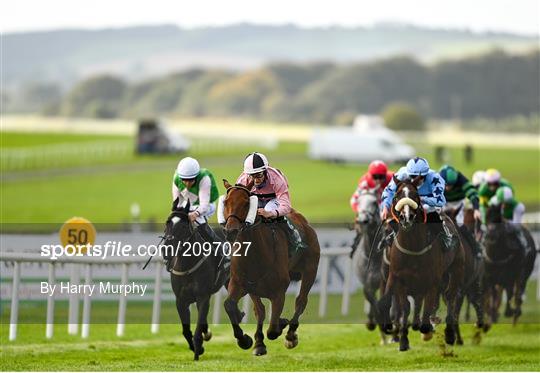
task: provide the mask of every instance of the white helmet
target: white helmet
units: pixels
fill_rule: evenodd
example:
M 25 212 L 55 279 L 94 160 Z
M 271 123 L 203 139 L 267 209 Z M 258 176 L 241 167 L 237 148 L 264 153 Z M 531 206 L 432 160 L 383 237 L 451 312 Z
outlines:
M 501 175 L 499 171 L 493 168 L 491 169 L 486 170 L 486 182 L 489 183 L 497 183 L 500 181 L 501 177 Z
M 256 152 L 248 154 L 244 161 L 244 172 L 248 174 L 255 174 L 266 170 L 268 166 L 268 161 L 266 157 L 261 153 Z
M 486 181 L 486 172 L 481 170 L 475 171 L 472 177 L 472 185 L 476 187 L 482 184 Z
M 199 162 L 195 159 L 190 157 L 186 157 L 181 160 L 178 164 L 176 171 L 177 175 L 182 179 L 192 179 L 198 176 L 200 169 Z

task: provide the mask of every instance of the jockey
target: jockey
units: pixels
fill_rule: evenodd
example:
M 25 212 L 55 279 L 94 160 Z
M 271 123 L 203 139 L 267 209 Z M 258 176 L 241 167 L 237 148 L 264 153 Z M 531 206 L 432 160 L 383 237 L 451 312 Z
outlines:
M 503 218 L 509 222 L 507 228 L 512 237 L 519 242 L 522 247 L 526 248 L 528 245 L 526 237 L 524 235 L 523 231 L 520 227 L 525 210 L 525 206 L 514 198 L 513 192 L 511 188 L 506 186 L 503 186 L 498 188 L 494 196 L 490 199 L 489 204 L 490 205 L 500 206 L 502 210 Z
M 482 170 L 477 170 L 479 171 L 475 171 L 472 177 L 472 186 L 476 189 L 478 190 L 480 186 L 480 185 L 484 183 L 486 178 L 486 172 Z
M 498 188 L 495 194 L 490 201 L 490 204 L 501 205 L 504 218 L 509 221 L 515 224 L 521 224 L 522 220 L 525 210 L 524 204 L 515 199 L 513 193 L 512 189 L 509 187 L 503 186 Z
M 376 189 L 380 204 L 382 192 L 392 179 L 393 172 L 388 171 L 387 165 L 382 161 L 376 160 L 371 162 L 366 173 L 360 178 L 356 189 L 350 200 L 350 204 L 352 209 L 355 214 L 358 214 L 358 200 L 360 193 L 364 190 Z
M 446 206 L 453 209 L 459 208 L 459 212 L 455 217 L 458 228 L 473 250 L 473 254 L 477 256 L 481 256 L 481 249 L 478 243 L 473 236 L 470 230 L 463 227 L 464 219 L 465 202 L 468 200 L 472 206 L 475 221 L 481 222 L 481 214 L 479 208 L 479 198 L 476 189 L 463 174 L 452 167 L 448 165 L 444 165 L 438 172 L 445 181 L 445 198 L 447 202 Z
M 258 207 L 257 214 L 266 219 L 278 219 L 286 224 L 282 225 L 286 234 L 290 247 L 302 245 L 302 240 L 300 234 L 291 223 L 282 219 L 292 211 L 287 179 L 283 173 L 278 169 L 269 166 L 266 156 L 261 153 L 255 152 L 249 154 L 244 161 L 244 170 L 237 180 L 237 184 L 247 185 L 253 181 L 253 185 L 251 189 L 251 194 L 258 197 Z
M 421 181 L 417 188 L 424 210 L 427 215 L 427 222 L 437 224 L 429 224 L 435 234 L 439 234 L 444 247 L 449 250 L 455 246 L 456 241 L 446 225 L 439 215 L 442 208 L 445 206 L 446 200 L 444 195 L 445 183 L 444 179 L 435 171 L 430 168 L 427 159 L 416 157 L 409 160 L 406 166 L 399 169 L 395 176 L 399 180 L 421 176 Z M 381 217 L 384 221 L 388 216 L 391 209 L 393 198 L 397 189 L 396 184 L 393 179 L 385 189 L 382 195 L 382 206 Z
M 495 195 L 496 192 L 499 187 L 504 186 L 508 187 L 514 192 L 512 185 L 506 180 L 502 178 L 500 172 L 495 169 L 486 169 L 485 181 L 480 185 L 478 193 L 480 200 L 480 210 L 482 214 L 482 222 L 485 223 L 485 214 L 491 198 Z
M 459 226 L 463 225 L 465 204 L 464 203 L 465 199 L 468 199 L 472 205 L 474 213 L 475 220 L 480 221 L 481 219 L 481 214 L 479 210 L 479 199 L 477 191 L 474 187 L 464 175 L 453 167 L 445 164 L 439 171 L 439 173 L 446 183 L 444 195 L 447 203 L 446 206 L 453 208 L 461 207 L 460 211 L 456 217 L 456 221 Z
M 188 217 L 191 222 L 195 222 L 198 226 L 198 230 L 202 237 L 208 242 L 217 242 L 221 241 L 208 224 L 207 219 L 213 215 L 216 209 L 215 201 L 219 198 L 219 192 L 213 174 L 208 170 L 204 168 L 201 169 L 197 160 L 190 157 L 185 157 L 179 162 L 175 173 L 173 177 L 172 188 L 172 198 L 174 202 L 178 199 L 177 206 L 172 207 L 179 207 L 188 200 L 190 201 L 190 211 Z

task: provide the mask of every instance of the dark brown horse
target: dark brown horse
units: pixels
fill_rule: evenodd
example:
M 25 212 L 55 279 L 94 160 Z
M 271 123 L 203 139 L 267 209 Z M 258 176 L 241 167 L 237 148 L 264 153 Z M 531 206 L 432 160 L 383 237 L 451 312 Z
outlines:
M 479 343 L 481 336 L 480 329 L 484 327 L 484 314 L 482 294 L 482 281 L 484 273 L 484 262 L 482 257 L 476 255 L 476 251 L 473 245 L 476 245 L 473 233 L 467 225 L 457 226 L 456 217 L 464 206 L 462 205 L 454 209 L 450 208 L 444 210 L 456 225 L 459 233 L 459 237 L 464 249 L 464 280 L 463 285 L 458 294 L 457 306 L 457 314 L 460 314 L 465 298 L 474 307 L 477 317 L 476 326 L 477 328 L 474 340 Z M 457 344 L 462 345 L 463 341 L 458 324 L 457 331 Z
M 487 229 L 484 238 L 484 258 L 485 262 L 484 293 L 485 308 L 488 314 L 490 323 L 496 323 L 499 317 L 498 310 L 500 306 L 503 290 L 506 291 L 507 298 L 505 317 L 513 317 L 514 325 L 521 314 L 522 299 L 528 279 L 533 269 L 536 256 L 536 245 L 529 231 L 523 226 L 513 224 L 504 220 L 500 206 L 493 205 L 488 208 L 486 215 Z M 514 301 L 514 308 L 510 305 Z
M 299 325 L 299 317 L 304 311 L 307 304 L 309 292 L 316 278 L 320 254 L 320 247 L 315 231 L 301 214 L 293 210 L 287 217 L 298 229 L 307 247 L 289 259 L 288 250 L 288 240 L 284 225 L 286 223 L 274 220 L 266 220 L 258 215 L 253 224 L 246 223 L 247 215 L 257 210 L 249 208 L 257 205 L 256 197 L 250 194 L 251 185 L 231 185 L 224 179 L 224 185 L 227 190 L 224 206 L 223 217 L 225 221 L 224 231 L 229 242 L 235 245 L 242 244 L 244 248 L 240 256 L 233 256 L 231 263 L 231 277 L 228 287 L 228 296 L 224 303 L 225 309 L 230 319 L 238 346 L 244 349 L 249 349 L 254 341 L 239 326 L 244 314 L 238 309 L 238 301 L 247 294 L 252 298 L 257 319 L 257 329 L 255 335 L 254 355 L 263 355 L 267 353 L 262 330 L 265 314 L 265 308 L 260 298 L 268 298 L 271 302 L 271 318 L 267 336 L 271 341 L 278 338 L 289 324 L 285 342 L 286 348 L 294 348 L 298 343 L 297 329 Z M 301 288 L 296 300 L 294 314 L 290 321 L 280 318 L 284 304 L 286 292 L 293 274 L 298 275 L 301 279 Z M 251 243 L 249 250 L 245 251 L 247 241 Z
M 400 335 L 400 351 L 409 350 L 408 329 L 408 318 L 410 311 L 408 296 L 414 298 L 415 310 L 413 325 L 424 335 L 424 339 L 430 339 L 433 331 L 430 318 L 435 316 L 441 291 L 445 297 L 447 308 L 445 342 L 451 345 L 455 343 L 457 322 L 456 303 L 459 290 L 463 282 L 464 253 L 461 245 L 451 251 L 444 251 L 437 235 L 428 234 L 428 230 L 434 230 L 427 224 L 436 217 L 425 215 L 417 189 L 419 179 L 400 181 L 394 178 L 397 188 L 391 209 L 392 215 L 398 222 L 399 229 L 388 254 L 389 263 L 389 274 L 384 295 L 378 305 L 378 317 L 385 331 L 392 330 L 389 313 L 391 301 L 396 309 L 397 325 Z M 423 305 L 423 312 L 420 320 L 420 310 Z M 447 224 L 453 226 L 449 220 Z

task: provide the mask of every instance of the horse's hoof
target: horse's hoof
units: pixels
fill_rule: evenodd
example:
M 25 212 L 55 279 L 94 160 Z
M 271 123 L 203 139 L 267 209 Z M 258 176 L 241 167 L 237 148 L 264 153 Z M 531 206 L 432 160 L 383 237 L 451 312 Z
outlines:
M 482 328 L 484 333 L 486 333 L 490 330 L 491 326 L 491 324 L 487 323 L 486 322 L 483 326 L 483 328 Z
M 430 341 L 433 337 L 433 332 L 429 331 L 431 332 L 423 333 L 422 334 L 422 340 L 428 342 L 426 341 Z
M 512 317 L 513 315 L 513 311 L 510 309 L 506 309 L 504 313 L 504 316 L 507 317 Z
M 430 320 L 432 324 L 437 325 L 441 324 L 442 321 L 440 317 L 436 316 L 432 316 L 431 318 L 430 316 Z
M 416 331 L 420 330 L 420 324 L 416 323 L 412 323 L 412 330 Z
M 280 331 L 267 331 L 267 338 L 270 340 L 274 340 L 278 338 L 282 333 L 281 329 Z
M 209 329 L 206 333 L 203 333 L 203 340 L 206 341 L 210 341 L 212 337 L 212 333 Z
M 253 343 L 253 339 L 249 336 L 250 335 L 244 334 L 242 338 L 238 339 L 237 343 L 239 347 L 245 350 L 246 350 L 252 347 Z
M 456 342 L 456 344 L 462 346 L 464 343 L 462 339 L 460 338 L 458 338 Z
M 286 336 L 284 343 L 284 344 L 287 349 L 291 349 L 296 347 L 298 344 L 298 338 L 296 334 L 292 337 L 294 338 L 289 339 L 289 336 Z
M 420 325 L 419 329 L 422 334 L 426 334 L 432 332 L 433 332 L 433 326 L 430 324 L 423 324 L 421 325 Z
M 194 355 L 194 361 L 198 361 L 199 360 L 199 356 L 198 355 Z
M 445 340 L 446 344 L 451 345 L 451 346 L 455 344 L 456 340 L 455 333 L 454 335 L 453 331 L 445 331 Z
M 366 323 L 366 327 L 369 331 L 373 331 L 376 327 L 375 323 L 371 322 L 367 322 L 369 323 Z
M 399 351 L 404 352 L 402 351 L 407 351 L 411 348 L 410 347 L 408 343 L 406 344 L 402 344 L 401 346 L 400 344 Z
M 392 334 L 393 330 L 393 325 L 390 323 L 386 323 L 388 324 L 382 324 L 381 326 L 381 330 L 386 334 Z
M 393 336 L 391 340 L 392 343 L 399 343 L 400 341 L 399 336 Z
M 254 356 L 260 356 L 265 355 L 267 354 L 267 350 L 265 345 L 263 344 L 261 345 L 257 345 L 253 350 L 253 352 L 252 352 Z

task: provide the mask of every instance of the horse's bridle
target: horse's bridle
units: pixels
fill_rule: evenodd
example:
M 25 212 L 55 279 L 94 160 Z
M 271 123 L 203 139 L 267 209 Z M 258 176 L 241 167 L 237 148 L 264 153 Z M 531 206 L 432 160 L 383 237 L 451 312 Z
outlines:
M 251 229 L 252 228 L 260 224 L 260 221 L 253 224 L 249 224 L 245 222 L 245 220 L 234 214 L 230 214 L 225 220 L 225 221 L 222 226 L 225 226 L 230 218 L 234 218 L 243 226 L 240 230 L 240 232 L 244 231 L 249 228 Z M 240 185 L 234 185 L 229 187 L 226 191 L 226 195 L 228 195 L 229 194 L 231 190 L 238 189 L 243 191 L 247 193 L 248 197 L 254 195 L 249 189 L 244 186 Z

